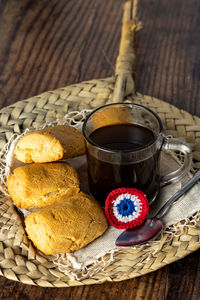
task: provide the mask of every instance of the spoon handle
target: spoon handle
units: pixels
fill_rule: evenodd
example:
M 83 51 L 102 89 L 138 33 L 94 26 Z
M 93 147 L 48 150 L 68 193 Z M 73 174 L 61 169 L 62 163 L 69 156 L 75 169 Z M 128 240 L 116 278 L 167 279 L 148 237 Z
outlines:
M 200 178 L 200 170 L 198 170 L 190 180 L 178 191 L 164 204 L 158 212 L 155 217 L 156 218 L 158 219 L 162 217 L 166 212 L 169 206 L 171 205 L 180 197 L 192 187 Z

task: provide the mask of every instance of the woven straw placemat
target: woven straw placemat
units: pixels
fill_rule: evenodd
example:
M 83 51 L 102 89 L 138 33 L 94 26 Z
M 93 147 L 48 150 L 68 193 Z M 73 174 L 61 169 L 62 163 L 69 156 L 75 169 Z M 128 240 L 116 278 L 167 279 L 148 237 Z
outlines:
M 60 287 L 100 283 L 107 281 L 118 281 L 128 279 L 148 273 L 158 269 L 191 253 L 200 247 L 200 222 L 197 221 L 195 227 L 193 218 L 191 218 L 187 226 L 185 226 L 181 234 L 172 237 L 170 233 L 164 235 L 158 245 L 150 244 L 143 248 L 139 247 L 134 250 L 131 248 L 122 249 L 114 254 L 114 260 L 107 268 L 88 278 L 80 278 L 80 280 L 71 280 L 58 270 L 57 266 L 47 260 L 48 258 L 39 254 L 32 246 L 31 242 L 27 239 L 21 218 L 16 212 L 10 199 L 2 195 L 0 203 L 0 274 L 10 279 L 20 281 L 27 284 L 33 284 L 48 287 Z M 115 81 L 114 77 L 106 79 L 89 81 L 48 92 L 26 100 L 18 102 L 1 110 L 0 112 L 1 128 L 1 147 L 4 145 L 14 132 L 20 133 L 26 128 L 36 128 L 42 124 L 51 122 L 58 118 L 62 118 L 69 111 L 80 110 L 84 108 L 92 108 L 110 102 L 109 97 L 113 92 Z M 149 96 L 145 96 L 141 94 L 136 94 L 132 100 L 134 102 L 139 103 L 144 105 L 155 111 L 161 118 L 167 133 L 186 139 L 192 146 L 195 160 L 194 166 L 199 168 L 200 148 L 200 119 L 169 104 Z M 200 213 L 197 212 L 195 218 L 200 217 Z
M 26 284 L 43 286 L 44 287 L 64 287 L 81 285 L 96 284 L 102 283 L 106 281 L 119 281 L 128 279 L 143 275 L 156 270 L 185 256 L 196 250 L 200 247 L 200 212 L 196 212 L 195 216 L 191 217 L 188 221 L 187 226 L 182 227 L 182 222 L 176 224 L 176 229 L 180 227 L 180 234 L 173 235 L 173 228 L 163 235 L 159 243 L 151 243 L 133 248 L 124 248 L 114 253 L 114 259 L 112 263 L 94 275 L 80 278 L 80 280 L 72 280 L 61 272 L 56 265 L 49 261 L 48 257 L 41 254 L 33 248 L 31 243 L 27 238 L 24 229 L 23 222 L 20 216 L 15 210 L 11 199 L 1 194 L 0 201 L 0 274 L 9 279 L 22 282 Z M 27 128 L 36 129 L 45 123 L 50 123 L 58 119 L 62 119 L 68 111 L 79 111 L 85 108 L 95 108 L 101 105 L 109 103 L 114 100 L 127 99 L 135 103 L 139 103 L 148 107 L 157 113 L 163 122 L 165 129 L 165 133 L 185 139 L 191 146 L 193 150 L 194 168 L 200 168 L 200 119 L 174 106 L 152 97 L 140 94 L 134 92 L 134 86 L 130 76 L 130 62 L 133 63 L 134 57 L 131 49 L 130 55 L 122 55 L 122 59 L 128 58 L 129 62 L 125 61 L 125 70 L 121 65 L 119 56 L 116 73 L 116 77 L 104 79 L 87 81 L 52 91 L 49 91 L 37 96 L 16 103 L 0 110 L 0 149 L 2 149 L 14 133 L 21 133 Z M 124 83 L 126 80 L 126 88 L 123 90 Z M 127 32 L 125 27 L 125 34 L 127 37 Z M 134 23 L 129 27 L 133 28 Z M 124 49 L 120 47 L 122 53 Z M 121 85 L 116 85 L 117 81 Z

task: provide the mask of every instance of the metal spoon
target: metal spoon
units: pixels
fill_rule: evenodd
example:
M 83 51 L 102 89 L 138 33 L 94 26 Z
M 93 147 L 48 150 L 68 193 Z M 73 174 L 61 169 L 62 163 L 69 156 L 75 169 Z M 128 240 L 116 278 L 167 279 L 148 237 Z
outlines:
M 190 180 L 178 191 L 167 201 L 157 213 L 154 217 L 150 218 L 147 218 L 143 224 L 141 226 L 126 230 L 120 234 L 116 241 L 116 245 L 119 246 L 128 246 L 140 244 L 148 241 L 156 237 L 161 231 L 163 227 L 163 223 L 160 219 L 167 211 L 170 206 L 181 196 L 191 188 L 200 178 L 200 170 L 198 170 Z

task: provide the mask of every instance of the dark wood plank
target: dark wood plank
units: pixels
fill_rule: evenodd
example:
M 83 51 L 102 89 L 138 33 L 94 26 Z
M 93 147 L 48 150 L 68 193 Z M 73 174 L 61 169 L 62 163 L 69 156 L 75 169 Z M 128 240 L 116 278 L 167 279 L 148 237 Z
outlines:
M 200 115 L 200 105 L 198 99 L 200 92 L 200 60 L 198 54 L 200 50 L 199 36 L 200 24 L 199 20 L 200 12 L 200 4 L 198 0 L 184 1 L 179 0 L 175 1 L 168 1 L 164 0 L 160 1 L 150 1 L 142 0 L 139 9 L 139 17 L 142 21 L 143 25 L 143 29 L 137 33 L 136 53 L 137 55 L 136 78 L 136 88 L 140 91 L 171 103 L 194 114 Z
M 44 91 L 53 89 L 84 80 L 107 77 L 113 74 L 119 43 L 123 0 L 101 0 L 91 1 L 73 0 L 69 1 L 63 0 L 40 1 L 24 0 L 0 0 L 0 107 L 6 106 L 18 100 L 24 99 L 40 93 Z M 198 100 L 200 89 L 199 57 L 200 47 L 199 33 L 200 29 L 200 4 L 198 0 L 170 0 L 140 0 L 138 15 L 142 22 L 144 28 L 137 33 L 136 44 L 137 63 L 136 68 L 136 86 L 138 91 L 157 97 L 200 116 L 200 104 Z M 166 299 L 173 300 L 199 299 L 200 291 L 200 250 L 187 257 L 150 274 L 126 281 L 113 283 L 108 282 L 101 285 L 66 288 L 44 288 L 29 286 L 0 277 L 0 299 L 90 299 L 123 299 Z
M 84 80 L 109 76 L 113 74 L 112 67 L 108 61 L 114 66 L 117 54 L 120 35 L 120 30 L 123 0 L 111 1 L 92 1 L 88 0 L 82 1 L 59 1 L 55 0 L 49 1 L 34 1 L 22 0 L 19 6 L 17 0 L 12 0 L 8 2 L 1 2 L 1 16 L 0 20 L 1 36 L 3 37 L 0 56 L 1 60 L 0 71 L 0 80 L 1 92 L 0 99 L 1 107 L 12 103 L 20 99 L 24 99 L 37 94 L 46 90 L 53 89 Z

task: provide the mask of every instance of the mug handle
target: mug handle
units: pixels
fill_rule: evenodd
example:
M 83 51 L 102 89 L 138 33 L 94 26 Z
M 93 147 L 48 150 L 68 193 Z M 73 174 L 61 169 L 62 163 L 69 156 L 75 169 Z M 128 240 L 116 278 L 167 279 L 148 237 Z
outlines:
M 172 151 L 178 151 L 183 153 L 184 157 L 184 164 L 178 168 L 178 169 L 163 176 L 161 176 L 160 181 L 161 185 L 163 186 L 170 183 L 179 181 L 179 180 L 185 176 L 187 172 L 191 169 L 192 163 L 192 151 L 188 144 L 175 138 L 165 138 L 165 139 L 162 146 L 162 150 L 167 151 L 171 150 Z

